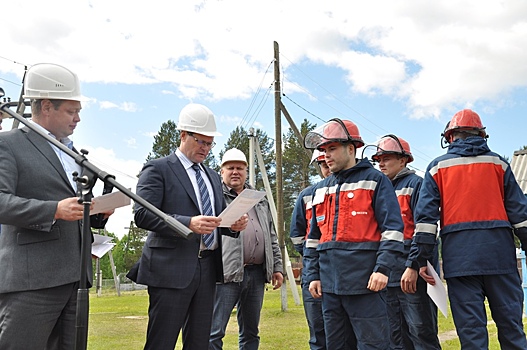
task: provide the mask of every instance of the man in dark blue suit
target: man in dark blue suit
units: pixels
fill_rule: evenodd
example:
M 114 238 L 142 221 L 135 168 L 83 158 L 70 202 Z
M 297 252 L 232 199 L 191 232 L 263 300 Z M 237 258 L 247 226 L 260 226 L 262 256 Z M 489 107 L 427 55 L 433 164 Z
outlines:
M 138 283 L 148 285 L 149 301 L 149 319 L 145 349 L 174 350 L 181 328 L 183 332 L 183 349 L 199 350 L 208 348 L 216 283 L 222 281 L 221 235 L 237 236 L 246 227 L 248 219 L 245 215 L 229 228 L 219 228 L 221 220 L 217 216 L 227 207 L 222 194 L 221 178 L 217 173 L 202 164 L 214 144 L 214 136 L 221 136 L 217 131 L 213 113 L 205 106 L 198 104 L 189 104 L 182 109 L 177 128 L 181 133 L 180 144 L 176 152 L 166 157 L 147 162 L 141 172 L 136 191 L 138 195 L 191 229 L 195 233 L 188 239 L 177 237 L 163 221 L 139 204 L 135 205 L 135 221 L 137 226 L 150 231 L 142 252 L 142 257 L 127 276 Z

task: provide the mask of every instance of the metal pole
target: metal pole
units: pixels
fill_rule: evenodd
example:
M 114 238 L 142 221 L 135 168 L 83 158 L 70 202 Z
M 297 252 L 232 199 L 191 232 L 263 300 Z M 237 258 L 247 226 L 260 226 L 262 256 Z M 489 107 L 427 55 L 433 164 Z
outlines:
M 100 297 L 102 293 L 101 294 L 102 284 L 102 272 L 100 268 L 100 258 L 96 258 L 96 293 L 98 297 Z

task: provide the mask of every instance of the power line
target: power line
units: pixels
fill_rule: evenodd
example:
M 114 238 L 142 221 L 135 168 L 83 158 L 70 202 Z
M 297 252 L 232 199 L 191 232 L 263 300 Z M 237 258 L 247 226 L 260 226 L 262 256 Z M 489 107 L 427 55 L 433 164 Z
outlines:
M 0 80 L 3 80 L 4 81 L 20 87 L 22 86 L 21 84 L 14 82 L 4 78 L 0 77 Z
M 255 93 L 247 110 L 239 123 L 239 126 L 243 127 L 244 123 L 247 127 L 253 124 L 256 118 L 261 110 L 261 107 L 257 108 L 257 111 L 252 113 L 252 115 L 250 118 L 249 116 L 261 92 L 264 81 L 272 66 L 274 62 L 274 58 L 268 65 L 266 70 L 263 75 L 259 85 Z M 264 101 L 268 99 L 265 97 L 260 101 L 259 106 L 262 106 L 262 100 Z M 265 95 L 269 94 L 269 87 Z M 251 119 L 253 122 L 250 122 Z
M 293 67 L 308 79 L 326 92 L 337 101 L 347 108 L 378 129 L 382 131 L 386 134 L 391 133 L 382 127 L 383 126 L 378 125 L 358 111 L 353 108 L 348 104 L 340 99 L 339 97 L 329 90 L 320 84 L 314 79 L 302 70 L 293 62 L 289 59 L 280 51 L 280 55 L 290 62 L 292 67 Z M 293 84 L 299 88 L 307 93 L 310 97 L 332 109 L 340 115 L 345 117 L 345 114 L 340 111 L 333 106 L 323 101 L 321 101 L 315 96 L 314 96 L 305 89 L 294 82 L 290 81 Z M 433 157 L 428 156 L 427 154 L 417 149 L 413 149 L 414 157 L 422 159 L 426 161 L 430 161 Z M 286 97 L 293 103 L 311 115 L 320 120 L 322 119 L 318 117 L 313 113 L 309 112 L 306 108 L 300 106 L 300 104 L 295 102 L 289 97 Z M 356 123 L 362 128 L 374 135 L 378 134 L 360 123 Z M 423 155 L 423 157 L 417 155 L 414 153 L 419 153 Z M 422 171 L 414 167 L 413 167 L 414 169 Z M 286 96 L 284 92 L 283 96 Z

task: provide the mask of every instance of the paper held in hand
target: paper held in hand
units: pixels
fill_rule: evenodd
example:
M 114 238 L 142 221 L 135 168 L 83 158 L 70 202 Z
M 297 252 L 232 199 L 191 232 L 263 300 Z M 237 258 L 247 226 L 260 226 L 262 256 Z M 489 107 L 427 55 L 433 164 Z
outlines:
M 265 196 L 265 192 L 248 189 L 244 189 L 227 207 L 218 217 L 222 219 L 220 227 L 229 227 L 233 225 L 236 221 L 250 210 Z
M 118 192 L 111 193 L 94 198 L 94 208 L 90 211 L 90 215 L 96 214 L 109 211 L 117 208 L 126 206 L 131 204 L 131 199 L 120 191 L 116 191 Z
M 434 277 L 435 285 L 433 286 L 427 283 L 427 292 L 430 297 L 434 302 L 438 308 L 443 314 L 447 318 L 448 301 L 447 303 L 447 292 L 439 276 L 431 264 L 427 260 L 428 273 Z

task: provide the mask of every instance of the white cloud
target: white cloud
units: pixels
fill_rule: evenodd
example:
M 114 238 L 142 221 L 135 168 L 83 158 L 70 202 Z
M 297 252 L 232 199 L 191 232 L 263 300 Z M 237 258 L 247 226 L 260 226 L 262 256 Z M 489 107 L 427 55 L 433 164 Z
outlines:
M 135 102 L 122 102 L 118 104 L 115 103 L 110 101 L 101 101 L 100 100 L 99 105 L 101 109 L 116 109 L 121 110 L 127 112 L 135 112 L 138 110 L 137 106 Z
M 493 1 L 452 0 L 433 3 L 427 2 L 381 0 L 372 2 L 312 1 L 244 1 L 240 0 L 171 2 L 152 0 L 146 6 L 138 0 L 74 2 L 62 0 L 51 0 L 55 5 L 30 0 L 11 4 L 12 13 L 24 13 L 24 31 L 20 30 L 17 16 L 3 18 L 3 44 L 23 64 L 50 61 L 64 64 L 76 71 L 84 81 L 110 83 L 145 84 L 156 82 L 171 82 L 177 92 L 162 91 L 190 100 L 249 99 L 258 87 L 263 73 L 273 61 L 272 44 L 276 39 L 287 59 L 281 61 L 285 74 L 290 63 L 306 60 L 342 68 L 353 93 L 382 94 L 407 101 L 408 108 L 414 117 L 436 117 L 442 111 L 460 103 L 500 98 L 514 87 L 525 87 L 527 79 L 527 52 L 523 49 L 527 43 L 527 3 L 517 0 Z M 114 103 L 103 100 L 101 107 L 135 111 L 137 107 L 133 102 Z M 0 69 L 22 73 L 22 66 L 10 64 Z
M 129 148 L 133 148 L 133 149 L 137 148 L 137 141 L 136 139 L 131 137 L 132 138 L 125 139 L 125 141 L 127 145 Z
M 99 104 L 100 108 L 103 109 L 114 109 L 118 108 L 118 105 L 112 102 L 108 101 L 100 101 Z

